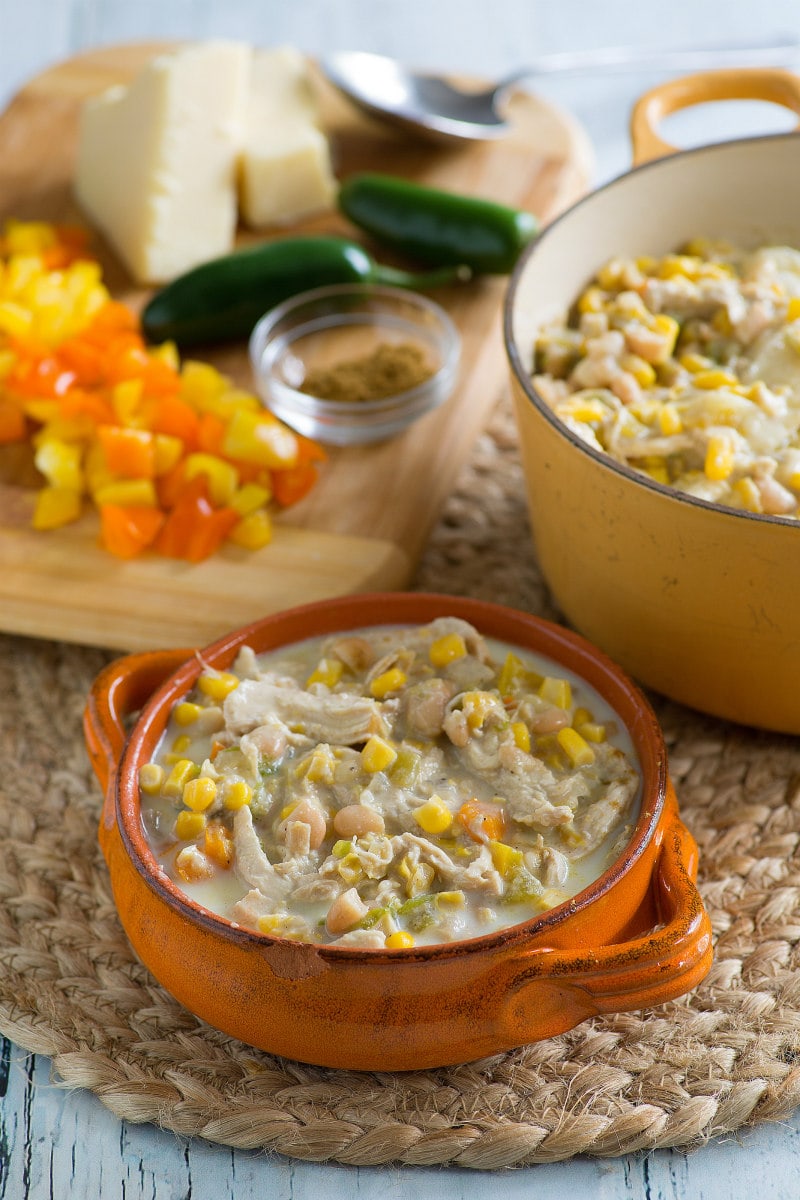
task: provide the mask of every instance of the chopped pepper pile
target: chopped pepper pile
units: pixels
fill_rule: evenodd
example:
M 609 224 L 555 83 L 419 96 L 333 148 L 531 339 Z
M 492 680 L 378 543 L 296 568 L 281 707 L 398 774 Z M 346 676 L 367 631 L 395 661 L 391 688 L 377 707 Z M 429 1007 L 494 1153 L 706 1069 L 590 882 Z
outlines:
M 227 541 L 252 551 L 271 541 L 271 505 L 287 506 L 301 499 L 314 484 L 324 452 L 316 443 L 295 434 L 264 409 L 256 396 L 238 388 L 211 365 L 194 361 L 181 362 L 172 343 L 147 348 L 135 313 L 110 297 L 97 262 L 87 254 L 83 231 L 36 222 L 8 221 L 0 238 L 0 443 L 32 441 L 35 466 L 45 481 L 36 498 L 32 524 L 39 530 L 54 529 L 79 519 L 88 500 L 99 510 L 102 545 L 119 558 L 131 558 L 145 550 L 194 562 L 202 561 Z

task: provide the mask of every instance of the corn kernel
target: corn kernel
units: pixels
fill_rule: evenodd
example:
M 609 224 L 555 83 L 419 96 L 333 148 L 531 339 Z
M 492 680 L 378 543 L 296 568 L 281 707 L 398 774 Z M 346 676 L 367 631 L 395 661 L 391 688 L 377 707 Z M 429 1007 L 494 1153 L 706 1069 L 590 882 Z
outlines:
M 734 483 L 733 488 L 739 497 L 744 508 L 751 513 L 759 513 L 763 512 L 763 507 L 760 492 L 757 486 L 751 478 L 741 478 Z
M 379 736 L 372 735 L 366 743 L 361 752 L 361 764 L 363 769 L 370 773 L 376 773 L 385 770 L 397 758 L 397 751 L 387 742 Z
M 786 318 L 787 322 L 792 322 L 800 318 L 800 297 L 793 296 L 788 301 Z
M 182 796 L 185 784 L 199 775 L 199 765 L 188 758 L 181 758 L 173 765 L 169 775 L 163 785 L 162 791 L 165 796 L 178 797 Z
M 576 727 L 581 736 L 587 741 L 597 743 L 601 743 L 605 741 L 607 736 L 607 731 L 605 726 L 596 722 L 585 722 Z
M 173 714 L 176 723 L 181 726 L 187 726 L 195 722 L 201 714 L 202 710 L 201 706 L 195 703 L 189 702 L 181 702 L 176 706 Z
M 148 795 L 156 795 L 160 792 L 165 776 L 164 768 L 159 764 L 155 763 L 147 763 L 140 768 L 138 780 L 141 791 Z
M 184 841 L 193 841 L 205 830 L 206 822 L 205 814 L 184 809 L 178 814 L 175 824 L 175 834 L 178 839 Z
M 429 800 L 412 812 L 416 822 L 426 833 L 439 834 L 446 832 L 453 823 L 453 815 L 439 796 L 434 794 Z
M 440 668 L 455 660 L 462 658 L 467 654 L 467 648 L 463 637 L 457 633 L 449 633 L 435 640 L 429 648 L 429 657 L 432 664 Z
M 463 693 L 463 708 L 466 713 L 467 726 L 471 729 L 477 729 L 481 728 L 490 710 L 495 706 L 496 698 L 490 693 L 479 691 L 472 691 Z
M 322 684 L 329 688 L 333 688 L 341 679 L 344 668 L 343 661 L 336 659 L 322 658 L 306 681 L 306 688 L 316 683 Z
M 577 306 L 580 313 L 585 313 L 602 312 L 607 298 L 606 294 L 599 287 L 589 287 L 579 298 Z
M 491 841 L 489 846 L 492 862 L 495 869 L 501 876 L 506 877 L 516 868 L 523 864 L 523 852 L 499 841 Z
M 385 943 L 386 949 L 404 949 L 414 947 L 415 941 L 413 935 L 405 931 L 399 930 L 387 936 Z
M 518 748 L 526 752 L 530 752 L 531 743 L 530 732 L 527 725 L 523 721 L 512 722 L 511 729 L 515 744 Z
M 181 734 L 175 738 L 172 744 L 172 752 L 178 754 L 183 754 L 188 750 L 191 745 L 192 740 L 189 734 Z
M 575 396 L 559 402 L 555 405 L 555 411 L 559 417 L 571 417 L 576 420 L 588 423 L 604 421 L 609 414 L 609 409 L 600 399 Z
M 593 713 L 588 708 L 581 706 L 575 708 L 572 721 L 573 727 L 578 727 L 578 725 L 594 719 Z
M 462 907 L 465 903 L 465 897 L 463 892 L 459 890 L 457 891 L 444 891 L 437 893 L 437 905 L 446 905 L 452 907 Z
M 656 377 L 656 373 L 654 367 L 644 359 L 639 356 L 634 354 L 623 356 L 621 363 L 622 368 L 631 374 L 642 387 L 650 387 L 655 383 Z
M 664 338 L 663 346 L 657 356 L 651 361 L 658 362 L 665 362 L 674 351 L 676 342 L 680 333 L 680 326 L 674 317 L 668 317 L 666 312 L 658 312 L 650 323 L 650 328 Z
M 400 690 L 408 680 L 405 674 L 400 668 L 395 667 L 390 669 L 373 679 L 370 684 L 369 689 L 372 696 L 377 699 L 382 699 L 391 693 Z
M 228 672 L 222 672 L 215 674 L 204 674 L 199 677 L 197 685 L 200 692 L 216 702 L 224 700 L 229 694 L 239 686 L 239 679 L 235 674 Z
M 568 726 L 558 731 L 556 735 L 556 740 L 574 767 L 588 765 L 595 761 L 595 753 L 591 747 L 575 729 Z
M 673 278 L 682 276 L 691 279 L 696 279 L 702 266 L 702 261 L 695 256 L 683 255 L 667 255 L 660 261 L 658 272 L 659 277 L 665 279 Z
M 671 481 L 668 468 L 664 464 L 656 466 L 647 466 L 643 468 L 644 473 L 648 475 L 654 481 L 665 485 L 669 485 Z
M 695 387 L 705 390 L 712 390 L 720 388 L 735 386 L 739 382 L 736 376 L 730 372 L 719 368 L 699 371 L 695 374 L 692 382 Z
M 722 436 L 711 436 L 709 440 L 705 456 L 704 469 L 707 478 L 713 481 L 721 481 L 729 478 L 734 466 L 734 448 L 730 438 Z
M 561 678 L 547 676 L 543 680 L 538 692 L 539 696 L 558 707 L 568 710 L 571 706 L 571 688 L 568 680 Z
M 681 432 L 683 428 L 682 420 L 679 412 L 675 405 L 668 403 L 664 403 L 661 408 L 658 415 L 659 426 L 661 433 L 665 436 L 672 436 Z
M 696 353 L 688 352 L 681 355 L 678 361 L 683 368 L 693 374 L 706 371 L 713 368 L 713 361 L 707 357 Z
M 715 331 L 725 337 L 731 337 L 734 331 L 730 317 L 726 309 L 722 308 L 717 311 L 712 319 L 711 324 Z
M 252 788 L 245 780 L 229 778 L 225 780 L 222 786 L 222 801 L 225 808 L 229 810 L 234 811 L 249 805 L 252 799 Z
M 202 812 L 211 806 L 216 799 L 217 789 L 216 781 L 206 776 L 191 779 L 186 782 L 183 791 L 183 803 L 194 812 Z
M 406 894 L 411 898 L 422 895 L 429 891 L 435 877 L 435 870 L 429 863 L 418 863 L 410 872 L 406 887 Z

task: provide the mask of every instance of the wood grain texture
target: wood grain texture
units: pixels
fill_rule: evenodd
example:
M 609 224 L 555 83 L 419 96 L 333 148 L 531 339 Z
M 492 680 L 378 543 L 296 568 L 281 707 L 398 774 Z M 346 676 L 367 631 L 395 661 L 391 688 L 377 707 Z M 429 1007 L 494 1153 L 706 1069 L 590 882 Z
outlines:
M 87 514 L 75 525 L 48 535 L 34 533 L 28 526 L 31 496 L 8 470 L 0 500 L 0 629 L 122 649 L 204 643 L 237 625 L 293 604 L 348 592 L 406 586 L 435 518 L 488 414 L 505 386 L 506 369 L 499 324 L 505 279 L 486 278 L 464 287 L 443 289 L 436 295 L 452 315 L 462 336 L 462 367 L 457 390 L 447 403 L 400 436 L 374 446 L 332 450 L 321 481 L 305 501 L 278 517 L 273 544 L 252 556 L 230 548 L 198 567 L 147 556 L 118 564 L 98 547 L 96 514 Z M 482 195 L 534 211 L 546 221 L 586 189 L 592 159 L 582 130 L 571 118 L 525 92 L 512 98 L 513 133 L 502 141 L 443 149 L 407 137 L 362 116 L 317 79 L 338 177 L 363 169 L 381 169 L 460 192 Z M 82 220 L 70 193 L 79 107 L 85 98 L 133 75 L 160 46 L 149 43 L 106 48 L 71 59 L 37 76 L 12 101 L 0 121 L 0 217 Z M 108 245 L 98 244 L 105 277 L 115 294 L 138 309 L 147 296 L 133 287 Z M 252 386 L 245 346 L 214 352 L 212 361 L 244 386 Z M 331 213 L 303 225 L 306 231 L 355 233 L 343 218 Z

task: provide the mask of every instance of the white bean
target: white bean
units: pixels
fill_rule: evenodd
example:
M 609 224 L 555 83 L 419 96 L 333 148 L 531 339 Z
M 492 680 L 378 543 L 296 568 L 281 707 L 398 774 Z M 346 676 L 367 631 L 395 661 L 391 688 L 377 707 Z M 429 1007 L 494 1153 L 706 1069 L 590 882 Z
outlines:
M 302 799 L 288 816 L 287 821 L 283 823 L 284 836 L 288 830 L 288 823 L 302 822 L 310 826 L 310 849 L 316 849 L 323 843 L 326 833 L 326 821 L 325 814 L 319 806 L 308 799 Z
M 374 809 L 362 804 L 353 804 L 344 807 L 337 812 L 333 820 L 334 829 L 339 836 L 343 838 L 357 837 L 369 833 L 383 834 L 385 827 L 384 819 L 381 814 Z

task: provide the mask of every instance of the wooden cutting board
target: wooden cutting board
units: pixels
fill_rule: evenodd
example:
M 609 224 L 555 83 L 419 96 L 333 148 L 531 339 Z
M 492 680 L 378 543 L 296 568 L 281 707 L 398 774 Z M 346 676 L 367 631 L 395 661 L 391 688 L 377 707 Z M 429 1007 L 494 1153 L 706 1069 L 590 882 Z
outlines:
M 333 450 L 313 493 L 277 519 L 273 544 L 252 555 L 232 547 L 196 566 L 152 556 L 121 563 L 99 548 L 97 515 L 88 512 L 77 524 L 47 534 L 29 529 L 34 491 L 20 486 L 13 451 L 0 466 L 0 630 L 127 650 L 205 644 L 232 628 L 291 605 L 355 591 L 401 588 L 408 584 L 433 522 L 477 435 L 505 385 L 506 369 L 500 326 L 505 279 L 491 278 L 436 293 L 455 321 L 463 337 L 461 379 L 451 400 L 400 436 L 374 446 Z M 528 208 L 547 222 L 587 189 L 592 159 L 586 135 L 574 120 L 533 95 L 519 92 L 512 99 L 513 133 L 498 141 L 445 147 L 411 138 L 361 115 L 319 78 L 325 124 L 339 178 L 362 169 L 384 170 L 423 182 Z M 78 116 L 84 98 L 132 77 L 162 45 L 140 44 L 101 49 L 72 59 L 31 80 L 0 117 L 0 217 L 82 221 L 70 192 Z M 139 309 L 146 296 L 133 288 L 118 260 L 97 238 L 96 247 L 108 284 L 117 296 Z M 245 345 L 216 353 L 214 362 L 243 386 L 252 387 Z M 355 234 L 344 218 L 333 213 L 305 224 L 303 230 Z

